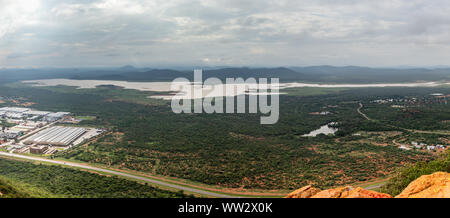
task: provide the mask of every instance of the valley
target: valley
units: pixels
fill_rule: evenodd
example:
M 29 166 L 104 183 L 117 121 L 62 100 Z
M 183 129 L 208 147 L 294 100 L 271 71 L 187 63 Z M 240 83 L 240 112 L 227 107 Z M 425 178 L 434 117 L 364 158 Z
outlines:
M 146 97 L 161 90 L 143 91 L 123 89 L 104 85 L 87 89 L 78 89 L 72 86 L 39 86 L 7 84 L 0 86 L 0 95 L 5 99 L 18 96 L 33 104 L 34 109 L 56 111 L 70 111 L 81 117 L 96 117 L 96 119 L 85 119 L 75 126 L 86 126 L 98 128 L 108 128 L 110 132 L 99 138 L 54 154 L 46 158 L 83 163 L 103 168 L 135 173 L 206 190 L 244 196 L 281 196 L 291 190 L 310 184 L 322 188 L 327 188 L 351 184 L 364 184 L 386 179 L 400 167 L 433 159 L 449 147 L 448 135 L 450 128 L 450 109 L 447 104 L 448 86 L 420 87 L 292 87 L 282 90 L 287 93 L 280 96 L 280 120 L 276 125 L 264 126 L 259 124 L 259 114 L 172 114 L 169 101 L 158 99 L 149 99 Z M 331 122 L 337 131 L 331 135 L 318 134 L 313 137 L 303 136 Z M 1 106 L 17 106 L 17 102 L 5 101 Z M 433 93 L 443 93 L 443 96 L 434 96 Z

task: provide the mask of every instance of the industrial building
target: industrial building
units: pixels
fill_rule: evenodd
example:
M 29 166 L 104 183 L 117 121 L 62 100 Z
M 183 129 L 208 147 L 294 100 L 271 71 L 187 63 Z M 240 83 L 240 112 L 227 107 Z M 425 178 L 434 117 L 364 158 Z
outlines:
M 43 145 L 39 146 L 31 146 L 29 149 L 30 153 L 35 154 L 42 154 L 46 151 L 48 150 L 48 146 L 44 146 Z
M 71 145 L 74 141 L 86 133 L 87 130 L 85 128 L 73 127 L 65 127 L 55 126 L 41 131 L 34 135 L 24 141 L 25 144 L 51 145 L 56 146 L 67 146 Z
M 45 120 L 49 122 L 53 122 L 63 118 L 71 113 L 69 112 L 55 112 L 57 113 L 53 113 L 47 114 L 44 118 Z
M 45 111 L 29 110 L 31 111 L 27 111 L 22 114 L 24 114 L 34 116 L 45 116 L 49 114 L 51 114 L 51 112 Z
M 4 107 L 0 108 L 0 117 L 4 117 L 14 119 L 25 119 L 32 120 L 37 119 L 41 117 L 46 121 L 51 122 L 53 122 L 63 118 L 70 114 L 70 112 L 58 112 L 54 113 L 46 111 L 42 111 L 34 110 L 28 108 L 14 107 Z
M 2 107 L 1 109 L 0 107 L 0 111 L 15 113 L 23 113 L 31 110 L 28 108 L 11 107 Z

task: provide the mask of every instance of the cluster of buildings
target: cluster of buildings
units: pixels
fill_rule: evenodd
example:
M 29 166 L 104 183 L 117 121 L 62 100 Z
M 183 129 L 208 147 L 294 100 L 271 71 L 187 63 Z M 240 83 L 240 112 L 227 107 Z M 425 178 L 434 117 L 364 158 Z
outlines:
M 446 149 L 447 146 L 445 145 L 440 144 L 432 145 L 427 145 L 429 144 L 414 142 L 415 141 L 411 142 L 411 145 L 415 147 L 417 149 L 424 149 L 432 151 L 433 150 L 442 149 Z
M 394 99 L 380 99 L 372 101 L 374 103 L 383 104 L 390 103 L 394 102 Z
M 332 113 L 329 111 L 322 111 L 320 112 L 311 112 L 310 115 L 328 115 Z
M 393 98 L 379 99 L 371 101 L 371 103 L 386 104 L 392 103 L 396 103 L 413 104 L 417 102 L 419 100 L 415 97 L 400 97 L 396 98 Z
M 42 111 L 34 110 L 29 108 L 15 107 L 3 107 L 1 108 L 0 109 L 0 118 L 7 119 L 12 122 L 20 122 L 24 120 L 35 120 L 40 119 L 49 122 L 53 122 L 60 119 L 64 118 L 66 116 L 70 115 L 70 112 L 54 112 Z
M 401 145 L 399 148 L 399 149 L 406 150 L 410 150 L 413 148 L 420 150 L 424 149 L 429 151 L 444 150 L 448 147 L 447 146 L 442 144 L 430 145 L 429 145 L 425 143 L 420 143 L 413 141 L 409 146 L 405 145 Z
M 42 127 L 52 122 L 62 119 L 71 114 L 68 112 L 57 112 L 55 113 L 46 111 L 42 111 L 34 110 L 29 108 L 15 107 L 2 107 L 0 110 L 0 121 L 6 125 L 2 125 L 0 132 L 0 142 L 4 142 L 8 140 L 16 139 L 32 131 Z
M 60 150 L 63 150 L 79 144 L 95 136 L 102 134 L 104 130 L 92 128 L 73 127 L 61 126 L 56 126 L 57 123 L 64 123 L 75 124 L 79 122 L 71 116 L 71 112 L 54 112 L 33 110 L 29 108 L 15 107 L 2 107 L 0 110 L 0 148 L 10 152 L 21 153 L 44 154 L 52 154 Z

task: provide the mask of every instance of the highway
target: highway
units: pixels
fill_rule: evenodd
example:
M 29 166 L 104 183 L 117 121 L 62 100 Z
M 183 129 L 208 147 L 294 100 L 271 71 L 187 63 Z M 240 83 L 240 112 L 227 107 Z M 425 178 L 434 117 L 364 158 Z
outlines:
M 364 188 L 364 189 L 369 190 L 371 190 L 379 188 L 386 184 L 386 182 L 385 182 L 378 184 L 369 186 Z
M 10 157 L 26 159 L 30 160 L 50 163 L 68 166 L 81 168 L 91 170 L 112 174 L 139 180 L 168 187 L 172 188 L 186 191 L 200 194 L 214 197 L 223 198 L 235 198 L 234 196 L 226 195 L 202 190 L 173 184 L 148 178 L 125 173 L 116 171 L 99 168 L 87 165 L 79 164 L 71 162 L 67 162 L 36 157 L 34 157 L 4 152 L 0 152 L 0 156 L 6 156 Z

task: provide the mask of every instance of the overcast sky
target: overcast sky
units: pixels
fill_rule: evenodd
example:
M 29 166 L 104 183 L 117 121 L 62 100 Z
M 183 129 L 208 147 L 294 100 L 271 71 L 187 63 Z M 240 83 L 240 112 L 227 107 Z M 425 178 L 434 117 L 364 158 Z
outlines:
M 289 0 L 148 0 L 64 0 L 0 0 L 0 67 L 76 67 L 133 65 L 151 67 L 190 66 L 294 66 L 319 65 L 400 66 L 405 65 L 416 66 L 450 65 L 450 1 L 446 0 Z

